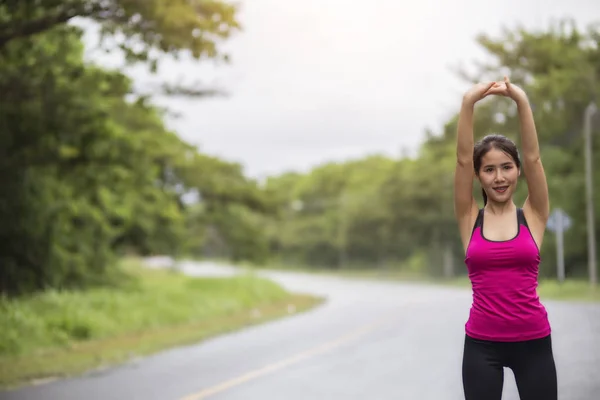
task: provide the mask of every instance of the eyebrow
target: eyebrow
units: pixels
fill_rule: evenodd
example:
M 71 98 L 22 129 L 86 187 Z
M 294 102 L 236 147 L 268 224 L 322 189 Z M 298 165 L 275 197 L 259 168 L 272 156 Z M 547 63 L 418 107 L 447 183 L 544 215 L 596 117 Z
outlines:
M 511 165 L 515 163 L 508 161 L 510 162 L 505 162 L 499 165 L 502 166 Z M 488 164 L 484 166 L 484 168 L 491 167 L 495 166 L 493 165 L 495 164 Z

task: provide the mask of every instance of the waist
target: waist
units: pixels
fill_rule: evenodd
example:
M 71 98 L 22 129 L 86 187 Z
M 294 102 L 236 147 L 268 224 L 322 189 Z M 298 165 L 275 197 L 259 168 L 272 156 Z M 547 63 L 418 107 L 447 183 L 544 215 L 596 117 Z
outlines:
M 471 336 L 482 340 L 503 341 L 516 341 L 536 339 L 550 334 L 550 326 L 546 309 L 541 303 L 537 295 L 531 295 L 517 294 L 510 292 L 496 293 L 489 295 L 474 292 L 473 301 L 466 327 L 467 333 Z

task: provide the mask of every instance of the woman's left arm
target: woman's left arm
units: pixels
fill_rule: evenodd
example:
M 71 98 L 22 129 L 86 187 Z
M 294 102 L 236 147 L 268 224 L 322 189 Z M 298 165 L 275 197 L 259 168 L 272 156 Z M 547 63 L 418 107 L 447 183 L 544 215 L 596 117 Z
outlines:
M 512 98 L 517 105 L 520 124 L 520 130 L 523 154 L 522 159 L 523 167 L 528 188 L 528 196 L 524 206 L 524 211 L 530 214 L 530 212 L 538 218 L 540 223 L 546 224 L 550 211 L 548 187 L 544 169 L 541 159 L 537 133 L 532 110 L 527 96 L 522 89 L 510 83 L 506 76 L 505 81 L 508 96 Z

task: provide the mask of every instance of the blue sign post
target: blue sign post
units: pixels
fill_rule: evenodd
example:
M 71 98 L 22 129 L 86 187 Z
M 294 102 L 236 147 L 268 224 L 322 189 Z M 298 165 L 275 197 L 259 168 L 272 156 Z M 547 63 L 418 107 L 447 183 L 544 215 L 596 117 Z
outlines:
M 550 231 L 555 232 L 557 253 L 557 278 L 560 283 L 564 282 L 565 278 L 564 251 L 564 232 L 570 228 L 572 224 L 570 217 L 561 209 L 557 208 L 551 213 L 547 222 L 547 227 Z

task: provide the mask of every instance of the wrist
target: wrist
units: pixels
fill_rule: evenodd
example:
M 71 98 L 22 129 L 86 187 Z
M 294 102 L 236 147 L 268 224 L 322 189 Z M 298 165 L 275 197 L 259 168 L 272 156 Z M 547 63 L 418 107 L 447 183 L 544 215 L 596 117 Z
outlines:
M 476 102 L 472 99 L 466 96 L 464 96 L 462 102 L 461 107 L 464 108 L 470 109 L 473 108 Z
M 516 103 L 519 108 L 522 107 L 529 106 L 529 101 L 527 96 L 523 94 L 514 98 L 515 103 Z

